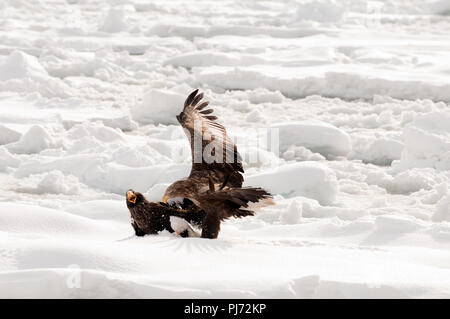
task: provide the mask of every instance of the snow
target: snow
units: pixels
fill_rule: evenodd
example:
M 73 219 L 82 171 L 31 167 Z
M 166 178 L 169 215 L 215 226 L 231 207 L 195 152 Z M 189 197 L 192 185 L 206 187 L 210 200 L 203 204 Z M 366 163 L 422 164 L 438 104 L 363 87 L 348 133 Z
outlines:
M 417 116 L 413 122 L 404 128 L 403 132 L 405 144 L 405 149 L 402 155 L 399 165 L 402 167 L 434 167 L 440 169 L 450 169 L 450 112 L 431 112 L 427 114 Z
M 124 31 L 127 29 L 127 25 L 125 12 L 124 8 L 118 7 L 116 8 L 111 8 L 99 28 L 99 31 L 114 33 L 117 32 Z
M 305 147 L 314 152 L 319 153 L 325 156 L 333 155 L 337 156 L 341 155 L 345 156 L 351 151 L 351 141 L 349 135 L 344 131 L 339 129 L 331 124 L 315 120 L 308 120 L 301 122 L 290 122 L 271 125 L 273 129 L 278 129 L 279 133 L 280 149 L 283 152 L 287 150 L 292 145 Z
M 345 6 L 341 5 L 336 1 L 326 0 L 328 1 L 320 0 L 318 1 L 312 1 L 301 3 L 298 6 L 296 14 L 296 18 L 299 20 L 309 20 L 328 23 L 335 23 L 344 20 L 347 13 Z
M 0 166 L 2 169 L 3 170 L 7 168 L 8 167 L 18 167 L 20 163 L 20 160 L 18 159 L 12 154 L 4 147 L 2 147 L 4 146 L 0 147 Z
M 41 65 L 36 57 L 32 56 L 20 51 L 13 51 L 7 58 L 1 66 L 0 64 L 0 80 L 4 81 L 6 80 L 29 77 L 33 78 L 46 77 L 48 74 L 46 70 Z
M 436 211 L 431 218 L 435 221 L 450 221 L 450 196 L 447 195 L 439 200 L 439 201 L 436 205 Z
M 38 125 L 34 125 L 16 142 L 8 145 L 7 148 L 14 153 L 24 153 L 28 154 L 35 153 L 39 153 L 45 149 L 50 148 L 56 146 L 52 138 L 47 131 L 43 127 Z
M 0 145 L 8 144 L 14 142 L 18 141 L 21 137 L 21 134 L 18 132 L 7 127 L 8 126 L 0 125 Z
M 176 116 L 180 111 L 180 105 L 183 105 L 186 95 L 184 95 L 166 90 L 156 89 L 150 89 L 143 97 L 142 105 L 138 105 L 131 109 L 131 113 L 134 120 L 140 123 L 147 124 L 151 123 L 156 124 L 177 124 Z
M 26 1 L 5 0 L 0 3 L 0 293 L 2 298 L 283 298 L 446 298 L 450 297 L 450 72 L 450 8 L 448 0 L 338 1 L 334 0 L 274 1 L 188 1 L 41 1 L 33 5 Z M 245 185 L 265 187 L 274 194 L 275 205 L 261 208 L 255 216 L 224 221 L 218 240 L 181 238 L 167 232 L 143 237 L 134 236 L 124 195 L 129 188 L 142 192 L 149 200 L 159 201 L 170 182 L 188 175 L 190 168 L 190 147 L 175 117 L 181 111 L 186 94 L 199 87 L 231 137 L 235 139 L 244 160 Z M 278 144 L 271 149 L 263 139 L 274 135 Z
M 285 212 L 284 211 L 280 217 L 280 221 L 284 224 L 295 224 L 299 223 L 302 216 L 302 206 L 300 202 L 295 200 L 289 204 L 289 205 Z
M 378 138 L 373 140 L 365 138 L 362 138 L 355 142 L 353 147 L 356 148 L 357 146 L 357 151 L 354 152 L 353 156 L 349 155 L 349 157 L 352 157 L 356 159 L 360 159 L 367 163 L 372 163 L 378 165 L 389 165 L 395 160 L 399 160 L 404 148 L 404 144 L 400 141 L 388 138 Z
M 337 194 L 338 184 L 334 172 L 320 163 L 314 162 L 299 162 L 278 167 L 278 168 L 250 176 L 245 180 L 245 184 L 250 185 L 258 185 L 268 190 L 272 193 L 282 195 L 287 198 L 295 196 L 304 196 L 310 198 L 315 199 L 324 205 L 328 205 L 334 202 Z
M 298 67 L 279 67 L 275 69 L 261 65 L 236 68 L 224 67 L 204 68 L 198 67 L 193 70 L 201 83 L 215 88 L 230 89 L 240 89 L 244 90 L 257 88 L 260 83 L 264 83 L 265 87 L 271 90 L 277 90 L 286 96 L 293 98 L 299 98 L 314 94 L 330 97 L 337 97 L 345 99 L 354 99 L 361 98 L 368 99 L 377 94 L 386 95 L 401 99 L 425 99 L 431 95 L 435 101 L 450 101 L 450 97 L 448 79 L 445 75 L 440 82 L 427 82 L 420 79 L 427 76 L 416 71 L 413 76 L 416 80 L 409 81 L 407 72 L 397 74 L 388 68 L 379 73 L 371 64 L 358 68 L 356 64 L 341 66 L 324 66 L 316 72 L 312 66 Z M 355 72 L 346 73 L 345 68 L 355 69 Z M 307 78 L 305 74 L 314 74 Z
M 70 88 L 63 82 L 61 80 L 50 77 L 46 69 L 42 66 L 37 58 L 19 50 L 15 50 L 0 62 L 0 81 L 2 81 L 0 88 L 3 91 L 31 92 L 35 91 L 48 96 L 66 96 Z
M 76 195 L 80 193 L 80 184 L 79 179 L 72 175 L 65 175 L 60 171 L 55 170 L 48 173 L 31 175 L 27 178 L 18 183 L 19 184 L 15 189 L 16 191 L 23 192 L 38 194 L 55 194 L 72 195 Z

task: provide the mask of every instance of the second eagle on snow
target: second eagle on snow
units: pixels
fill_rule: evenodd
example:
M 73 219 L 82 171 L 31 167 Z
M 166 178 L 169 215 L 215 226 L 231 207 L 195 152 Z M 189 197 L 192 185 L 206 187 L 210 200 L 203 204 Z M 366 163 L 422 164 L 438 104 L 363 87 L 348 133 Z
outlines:
M 192 168 L 188 177 L 174 182 L 166 189 L 162 202 L 150 202 L 140 193 L 130 189 L 126 194 L 126 202 L 132 218 L 132 225 L 137 236 L 142 236 L 146 234 L 155 234 L 163 230 L 177 233 L 184 237 L 199 237 L 190 224 L 194 224 L 201 228 L 201 238 L 217 238 L 220 230 L 220 222 L 230 217 L 242 217 L 254 215 L 254 211 L 250 209 L 249 204 L 259 202 L 264 205 L 272 204 L 271 195 L 264 189 L 257 187 L 242 187 L 243 179 L 243 169 L 240 156 L 235 145 L 227 135 L 225 128 L 220 124 L 216 122 L 217 117 L 212 115 L 213 109 L 207 108 L 209 101 L 200 103 L 203 97 L 203 93 L 198 94 L 198 88 L 188 96 L 184 104 L 184 109 L 176 118 L 184 129 L 191 145 Z M 204 156 L 206 146 L 211 152 L 212 160 Z M 217 150 L 223 154 L 214 154 Z

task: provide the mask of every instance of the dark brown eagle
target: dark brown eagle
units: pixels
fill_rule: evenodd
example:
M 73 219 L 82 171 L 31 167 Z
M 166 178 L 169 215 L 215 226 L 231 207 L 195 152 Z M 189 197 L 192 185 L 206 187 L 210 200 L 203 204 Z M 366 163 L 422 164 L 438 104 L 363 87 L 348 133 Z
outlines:
M 192 210 L 181 210 L 175 206 L 175 207 L 163 202 L 150 202 L 140 193 L 133 190 L 128 190 L 126 195 L 127 201 L 126 200 L 127 206 L 131 214 L 132 221 L 131 224 L 137 236 L 143 236 L 147 234 L 156 234 L 161 231 L 166 230 L 171 233 L 176 232 L 183 237 L 196 237 L 196 232 L 191 228 L 189 223 L 200 225 L 206 213 Z M 175 222 L 173 218 L 183 219 L 186 223 Z
M 139 211 L 140 217 L 133 217 L 134 221 L 141 219 L 145 221 L 145 228 L 151 230 L 163 228 L 171 231 L 167 221 L 170 216 L 175 216 L 183 218 L 189 222 L 196 222 L 202 229 L 201 238 L 217 238 L 220 228 L 220 222 L 230 217 L 241 217 L 254 215 L 254 211 L 249 207 L 250 203 L 272 204 L 271 196 L 265 189 L 252 187 L 242 187 L 244 170 L 236 146 L 227 135 L 225 128 L 220 124 L 216 122 L 217 117 L 210 114 L 214 111 L 208 107 L 209 101 L 201 102 L 204 93 L 199 94 L 197 89 L 188 96 L 184 104 L 184 109 L 177 117 L 191 144 L 191 151 L 192 167 L 189 176 L 173 183 L 166 190 L 161 203 L 151 203 L 145 200 L 142 195 L 133 191 L 127 193 L 127 204 L 132 214 L 133 212 L 130 207 L 134 208 L 134 214 Z M 151 218 L 151 214 L 163 215 L 166 217 Z M 138 198 L 134 203 L 130 203 L 130 199 L 135 201 L 134 194 Z M 139 229 L 145 232 L 141 225 L 137 224 Z M 160 225 L 148 225 L 154 222 Z M 143 211 L 149 212 L 144 217 Z M 137 210 L 138 203 L 142 204 Z M 138 201 L 141 195 L 143 200 Z

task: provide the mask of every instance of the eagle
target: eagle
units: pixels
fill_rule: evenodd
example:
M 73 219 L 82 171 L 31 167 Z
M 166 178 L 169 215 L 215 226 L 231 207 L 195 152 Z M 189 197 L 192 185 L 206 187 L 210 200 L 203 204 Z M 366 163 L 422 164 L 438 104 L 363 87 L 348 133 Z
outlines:
M 225 128 L 216 121 L 217 117 L 211 114 L 214 110 L 208 107 L 209 101 L 202 101 L 204 94 L 197 89 L 190 94 L 185 101 L 182 112 L 176 117 L 183 129 L 191 145 L 191 156 L 192 164 L 189 176 L 174 182 L 166 189 L 161 202 L 153 203 L 147 201 L 143 195 L 132 190 L 127 191 L 127 204 L 132 216 L 136 233 L 153 233 L 160 230 L 165 229 L 171 232 L 175 231 L 169 222 L 174 217 L 182 218 L 189 223 L 195 223 L 201 227 L 201 237 L 213 239 L 218 237 L 221 221 L 231 217 L 242 217 L 254 215 L 254 210 L 250 207 L 250 203 L 258 203 L 262 206 L 273 204 L 272 195 L 267 191 L 258 187 L 243 187 L 243 172 L 242 159 L 236 146 L 228 136 Z M 187 235 L 192 233 L 190 227 L 186 227 L 176 233 Z
M 162 231 L 166 230 L 173 234 L 175 232 L 182 237 L 198 237 L 198 235 L 190 225 L 191 224 L 196 224 L 200 226 L 205 214 L 204 212 L 192 211 L 185 209 L 181 210 L 177 207 L 163 202 L 150 202 L 142 194 L 131 189 L 128 190 L 126 195 L 127 201 L 126 200 L 127 206 L 131 214 L 131 224 L 137 236 L 143 236 L 147 234 L 156 234 Z

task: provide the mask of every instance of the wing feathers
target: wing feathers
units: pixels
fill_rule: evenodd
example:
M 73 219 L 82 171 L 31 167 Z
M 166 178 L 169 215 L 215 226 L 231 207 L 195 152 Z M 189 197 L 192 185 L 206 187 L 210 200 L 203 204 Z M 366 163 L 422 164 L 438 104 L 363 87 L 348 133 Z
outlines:
M 198 106 L 195 108 L 200 111 L 201 110 L 207 106 L 209 105 L 209 101 L 205 101 L 207 102 L 204 102 Z
M 212 113 L 215 111 L 212 109 L 208 109 L 200 112 L 202 114 L 206 114 L 204 115 Z
M 198 89 L 197 89 L 191 93 L 185 101 L 184 108 L 185 108 L 190 105 L 197 94 L 198 93 Z
M 243 177 L 240 173 L 243 169 L 241 161 L 242 159 L 237 150 L 236 146 L 227 135 L 226 129 L 220 124 L 216 122 L 217 116 L 209 115 L 215 111 L 210 108 L 206 108 L 210 103 L 207 101 L 200 103 L 204 95 L 197 89 L 188 96 L 184 104 L 184 110 L 176 117 L 183 128 L 187 130 L 188 137 L 191 144 L 191 153 L 193 162 L 190 177 L 195 172 L 197 178 L 203 174 L 205 177 L 207 171 L 215 172 L 212 175 L 214 183 L 221 184 L 226 176 L 231 174 L 229 183 L 236 188 L 242 186 Z M 193 145 L 199 137 L 202 142 L 201 149 Z M 205 149 L 208 147 L 206 155 L 212 155 L 207 161 L 205 158 Z M 201 159 L 201 163 L 194 162 L 194 159 Z M 209 183 L 206 179 L 204 183 Z
M 200 94 L 196 96 L 193 100 L 191 104 L 194 108 L 203 97 L 204 95 L 205 94 L 201 93 Z
M 234 216 L 235 217 L 240 217 L 254 214 L 253 210 L 243 209 L 249 207 L 249 203 L 255 203 L 273 198 L 271 194 L 262 188 L 248 187 L 244 188 L 230 188 L 220 189 L 214 192 L 207 193 L 199 197 L 200 201 L 206 209 L 207 214 L 216 210 L 220 202 L 224 205 L 219 218 L 224 219 Z

